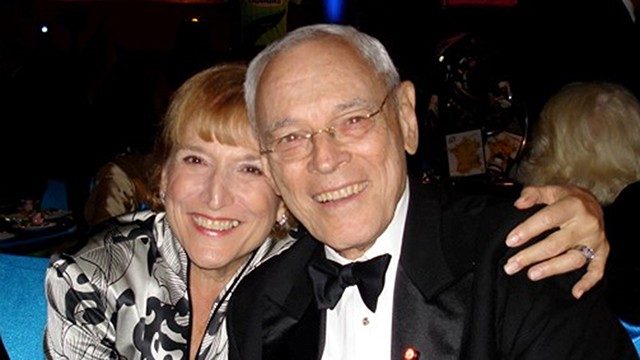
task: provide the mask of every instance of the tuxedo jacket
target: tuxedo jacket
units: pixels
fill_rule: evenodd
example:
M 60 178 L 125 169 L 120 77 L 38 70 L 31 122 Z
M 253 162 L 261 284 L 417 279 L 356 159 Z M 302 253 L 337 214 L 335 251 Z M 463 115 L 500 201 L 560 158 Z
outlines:
M 640 252 L 640 242 L 637 238 L 637 224 L 640 219 L 638 208 L 640 201 L 640 181 L 628 185 L 622 190 L 613 203 L 604 208 L 604 215 L 607 238 L 612 246 L 607 264 L 606 274 L 609 280 L 606 295 L 607 299 L 615 314 L 622 319 L 631 324 L 640 327 L 640 263 L 636 257 Z
M 602 288 L 593 289 L 576 301 L 569 290 L 583 273 L 579 272 L 536 282 L 529 281 L 524 272 L 514 276 L 507 276 L 501 268 L 514 250 L 508 250 L 504 244 L 507 232 L 532 212 L 519 212 L 505 199 L 482 197 L 466 197 L 452 198 L 429 186 L 412 183 L 409 204 L 396 280 L 393 306 L 392 353 L 380 358 L 402 359 L 402 353 L 408 346 L 419 350 L 423 359 L 636 359 L 635 352 L 626 333 L 602 301 Z M 305 232 L 290 249 L 262 265 L 243 280 L 230 301 L 228 312 L 229 359 L 320 359 L 323 351 L 326 311 L 317 309 L 306 266 L 314 259 L 325 256 L 323 245 Z

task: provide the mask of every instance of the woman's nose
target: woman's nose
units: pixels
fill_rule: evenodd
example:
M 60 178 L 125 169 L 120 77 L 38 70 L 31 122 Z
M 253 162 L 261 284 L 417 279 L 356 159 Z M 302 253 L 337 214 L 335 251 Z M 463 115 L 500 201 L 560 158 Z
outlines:
M 208 189 L 208 205 L 213 209 L 219 209 L 224 207 L 230 204 L 233 200 L 233 191 L 232 187 L 233 185 L 231 181 L 228 181 L 224 175 L 219 172 L 216 172 L 209 177 L 207 189 Z

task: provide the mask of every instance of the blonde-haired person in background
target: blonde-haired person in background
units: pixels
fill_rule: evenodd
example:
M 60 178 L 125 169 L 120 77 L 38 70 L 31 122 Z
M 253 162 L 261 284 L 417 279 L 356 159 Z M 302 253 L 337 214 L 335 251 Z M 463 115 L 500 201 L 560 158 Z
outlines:
M 602 205 L 609 205 L 627 185 L 640 179 L 640 104 L 634 96 L 622 86 L 610 83 L 592 82 L 588 83 L 573 83 L 565 86 L 545 104 L 535 128 L 532 141 L 529 145 L 529 153 L 518 170 L 518 178 L 527 185 L 572 184 L 588 189 L 594 194 Z
M 638 208 L 640 201 L 640 101 L 625 88 L 617 84 L 601 82 L 585 82 L 566 85 L 545 104 L 535 128 L 528 152 L 518 170 L 517 178 L 526 185 L 571 184 L 589 189 L 604 207 L 606 233 L 611 245 L 611 253 L 607 268 L 609 282 L 606 299 L 620 318 L 634 325 L 640 325 L 640 266 L 635 257 L 640 251 L 640 240 L 637 236 Z M 636 348 L 640 342 L 636 338 Z

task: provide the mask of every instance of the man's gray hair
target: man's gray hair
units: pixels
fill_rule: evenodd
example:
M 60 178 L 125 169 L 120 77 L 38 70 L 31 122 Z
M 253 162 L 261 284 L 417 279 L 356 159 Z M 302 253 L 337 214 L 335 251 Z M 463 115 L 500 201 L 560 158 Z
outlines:
M 339 38 L 349 44 L 372 66 L 374 70 L 384 81 L 389 90 L 400 82 L 399 74 L 388 53 L 380 41 L 375 38 L 357 30 L 350 26 L 330 24 L 317 24 L 299 28 L 289 33 L 283 38 L 271 44 L 259 53 L 251 62 L 247 71 L 247 75 L 244 85 L 245 98 L 250 122 L 255 133 L 260 138 L 257 130 L 256 106 L 255 101 L 258 82 L 268 64 L 279 54 L 301 43 L 311 40 L 333 37 Z

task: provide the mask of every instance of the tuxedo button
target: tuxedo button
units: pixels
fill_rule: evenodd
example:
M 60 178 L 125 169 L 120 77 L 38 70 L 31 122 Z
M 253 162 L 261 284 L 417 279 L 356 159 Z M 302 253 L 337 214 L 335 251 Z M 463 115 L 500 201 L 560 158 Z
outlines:
M 369 317 L 364 317 L 362 320 L 362 324 L 365 326 L 367 326 L 370 322 L 368 318 Z

